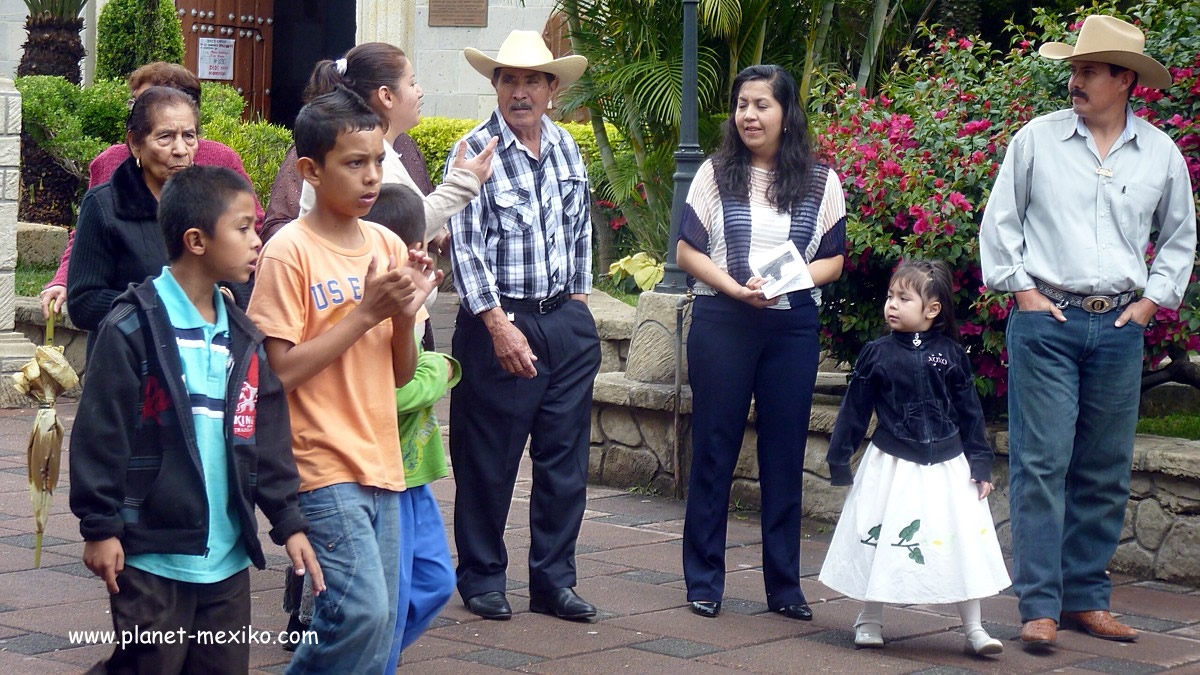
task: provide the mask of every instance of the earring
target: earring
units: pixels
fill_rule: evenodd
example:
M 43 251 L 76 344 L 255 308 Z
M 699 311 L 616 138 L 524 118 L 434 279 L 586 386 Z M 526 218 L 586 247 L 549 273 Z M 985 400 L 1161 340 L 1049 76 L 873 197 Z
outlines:
M 135 161 L 137 168 L 141 169 L 141 167 L 140 156 L 139 158 L 135 158 Z
M 785 133 L 787 132 L 787 127 L 783 127 L 782 132 Z

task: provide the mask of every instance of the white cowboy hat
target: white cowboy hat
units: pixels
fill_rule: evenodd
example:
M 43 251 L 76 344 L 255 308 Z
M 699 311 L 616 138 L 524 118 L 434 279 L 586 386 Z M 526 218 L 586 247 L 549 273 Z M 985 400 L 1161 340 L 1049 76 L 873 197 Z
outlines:
M 473 68 L 491 81 L 496 68 L 506 67 L 531 70 L 553 74 L 558 80 L 560 89 L 570 85 L 581 77 L 588 64 L 587 58 L 580 55 L 572 55 L 555 59 L 539 32 L 515 30 L 510 33 L 501 46 L 495 59 L 489 57 L 477 49 L 469 47 L 464 50 L 464 55 Z
M 1049 42 L 1039 47 L 1039 53 L 1044 57 L 1056 60 L 1084 60 L 1116 65 L 1130 69 L 1138 73 L 1138 85 L 1158 89 L 1170 87 L 1173 82 L 1172 76 L 1162 64 L 1144 54 L 1145 36 L 1136 26 L 1111 16 L 1093 15 L 1085 19 L 1075 46 L 1059 42 Z

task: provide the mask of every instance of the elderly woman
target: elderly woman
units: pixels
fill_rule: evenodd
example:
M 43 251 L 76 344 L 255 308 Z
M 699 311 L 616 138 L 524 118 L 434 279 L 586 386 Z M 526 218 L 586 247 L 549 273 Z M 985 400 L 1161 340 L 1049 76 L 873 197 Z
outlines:
M 193 164 L 198 144 L 198 112 L 194 100 L 181 90 L 167 87 L 151 87 L 138 97 L 126 123 L 126 143 L 131 154 L 113 173 L 110 181 L 91 190 L 85 195 L 78 217 L 75 252 L 69 268 L 67 283 L 68 311 L 73 322 L 82 329 L 94 331 L 108 312 L 115 298 L 132 283 L 139 283 L 159 273 L 168 260 L 162 234 L 156 219 L 159 194 L 168 177 Z
M 128 86 L 131 93 L 130 106 L 145 91 L 153 86 L 166 86 L 179 89 L 190 96 L 199 107 L 201 100 L 201 83 L 197 77 L 181 65 L 163 62 L 153 62 L 137 69 L 129 76 Z M 220 166 L 232 169 L 251 183 L 237 152 L 222 143 L 206 139 L 199 139 L 193 163 L 208 166 Z M 54 277 L 45 287 L 40 295 L 43 314 L 47 318 L 51 310 L 59 311 L 66 297 L 66 288 L 70 257 L 72 253 L 75 234 L 73 230 L 61 259 L 59 267 Z M 126 143 L 111 145 L 89 164 L 89 190 L 109 181 L 115 170 L 131 155 Z M 255 195 L 256 221 L 262 223 L 264 213 Z
M 805 289 L 768 299 L 761 290 L 766 280 L 752 275 L 749 259 L 791 241 L 802 256 L 816 287 L 837 279 L 841 274 L 845 234 L 845 206 L 840 181 L 834 172 L 814 159 L 809 148 L 807 125 L 793 78 L 779 66 L 760 65 L 745 69 L 735 78 L 722 149 L 700 167 L 688 195 L 677 250 L 678 265 L 694 277 L 696 297 L 688 340 L 688 366 L 693 395 L 693 450 L 683 543 L 683 560 L 688 600 L 696 614 L 713 618 L 719 613 L 724 589 L 727 510 L 733 473 L 742 444 L 751 397 L 755 400 L 762 510 L 763 568 L 768 608 L 792 619 L 811 620 L 812 614 L 799 584 L 802 468 L 818 359 L 818 289 Z

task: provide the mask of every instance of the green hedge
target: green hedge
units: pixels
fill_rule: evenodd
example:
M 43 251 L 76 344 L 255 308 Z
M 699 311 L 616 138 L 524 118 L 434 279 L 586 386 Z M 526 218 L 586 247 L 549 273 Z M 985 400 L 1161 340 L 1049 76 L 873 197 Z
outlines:
M 409 135 L 413 138 L 424 157 L 429 174 L 435 185 L 441 182 L 444 171 L 445 161 L 455 143 L 456 143 L 480 123 L 475 120 L 437 117 L 424 117 L 418 126 L 409 131 Z M 591 123 L 562 123 L 561 126 L 569 132 L 579 146 L 585 164 L 589 166 L 600 158 Z M 615 140 L 619 132 L 610 123 L 606 125 L 610 138 Z
M 203 137 L 227 145 L 238 153 L 263 207 L 267 206 L 271 190 L 280 165 L 293 141 L 291 131 L 285 127 L 263 121 L 243 122 L 240 118 L 216 116 L 203 127 Z
M 115 80 L 100 81 L 89 87 L 74 86 L 64 78 L 52 76 L 29 76 L 15 79 L 15 85 L 22 95 L 23 128 L 66 169 L 87 183 L 89 164 L 99 153 L 111 145 L 123 142 L 129 92 L 124 82 Z M 229 146 L 239 153 L 264 207 L 278 168 L 292 141 L 290 131 L 283 127 L 263 122 L 244 123 L 240 118 L 246 101 L 229 85 L 206 81 L 202 86 L 201 131 L 203 137 Z
M 173 0 L 157 0 L 157 10 L 146 10 L 155 0 L 110 0 L 101 11 L 97 24 L 96 70 L 97 78 L 123 80 L 138 67 L 156 61 L 182 64 L 184 57 L 184 44 L 181 24 Z

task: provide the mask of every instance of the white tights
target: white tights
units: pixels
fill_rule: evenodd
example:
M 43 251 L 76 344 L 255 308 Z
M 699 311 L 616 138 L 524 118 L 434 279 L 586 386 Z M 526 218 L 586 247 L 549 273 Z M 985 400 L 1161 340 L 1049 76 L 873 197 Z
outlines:
M 983 630 L 981 622 L 981 607 L 979 599 L 975 599 L 956 603 L 963 625 L 963 633 L 969 636 L 976 630 Z M 878 602 L 865 602 L 854 627 L 865 624 L 883 625 L 883 611 L 884 603 Z

